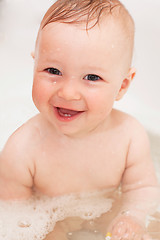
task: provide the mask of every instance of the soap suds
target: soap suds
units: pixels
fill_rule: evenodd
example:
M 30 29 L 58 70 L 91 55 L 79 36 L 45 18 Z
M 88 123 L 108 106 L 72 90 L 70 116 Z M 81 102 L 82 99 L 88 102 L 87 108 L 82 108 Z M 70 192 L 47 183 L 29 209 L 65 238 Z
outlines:
M 86 220 L 93 219 L 100 216 L 101 214 L 110 210 L 112 205 L 112 200 L 107 198 L 104 191 L 100 192 L 94 192 L 80 195 L 74 194 L 52 198 L 35 193 L 33 197 L 28 200 L 19 202 L 14 201 L 5 202 L 0 200 L 0 239 L 7 240 L 40 240 L 44 239 L 47 234 L 52 231 L 57 221 L 60 221 L 68 217 L 78 216 Z

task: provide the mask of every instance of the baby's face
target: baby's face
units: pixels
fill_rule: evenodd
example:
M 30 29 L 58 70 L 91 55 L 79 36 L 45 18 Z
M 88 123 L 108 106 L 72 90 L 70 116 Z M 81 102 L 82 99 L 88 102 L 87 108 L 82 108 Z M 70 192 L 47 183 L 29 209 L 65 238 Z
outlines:
M 35 63 L 33 89 L 33 99 L 35 104 L 38 109 L 54 127 L 64 134 L 69 135 L 75 135 L 86 134 L 92 131 L 109 127 L 112 108 L 115 100 L 119 98 L 119 92 L 123 81 L 126 77 L 128 73 L 128 52 L 125 38 L 120 26 L 111 19 L 108 19 L 108 21 L 94 27 L 87 32 L 84 26 L 76 26 L 72 24 L 58 23 L 49 23 L 40 33 L 35 54 Z

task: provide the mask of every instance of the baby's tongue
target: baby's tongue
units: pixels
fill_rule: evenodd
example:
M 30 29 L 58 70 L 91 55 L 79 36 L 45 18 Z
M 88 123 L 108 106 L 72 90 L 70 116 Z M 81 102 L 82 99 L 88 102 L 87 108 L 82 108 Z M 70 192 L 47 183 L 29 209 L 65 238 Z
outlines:
M 66 118 L 66 116 L 70 117 L 75 115 L 79 112 L 77 111 L 71 110 L 62 108 L 58 108 L 58 111 L 61 116 L 65 116 Z

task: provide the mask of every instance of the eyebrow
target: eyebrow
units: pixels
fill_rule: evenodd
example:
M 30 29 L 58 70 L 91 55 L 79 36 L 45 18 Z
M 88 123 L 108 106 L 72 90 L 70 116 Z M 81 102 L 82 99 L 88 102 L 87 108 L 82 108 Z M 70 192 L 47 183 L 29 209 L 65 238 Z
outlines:
M 58 65 L 62 64 L 62 62 L 54 58 L 51 57 L 53 56 L 48 55 L 47 57 L 45 54 L 43 61 L 44 62 L 52 64 L 58 64 Z
M 100 66 L 89 66 L 88 69 L 92 71 L 99 71 L 104 73 L 105 72 L 106 74 L 106 69 L 105 69 Z

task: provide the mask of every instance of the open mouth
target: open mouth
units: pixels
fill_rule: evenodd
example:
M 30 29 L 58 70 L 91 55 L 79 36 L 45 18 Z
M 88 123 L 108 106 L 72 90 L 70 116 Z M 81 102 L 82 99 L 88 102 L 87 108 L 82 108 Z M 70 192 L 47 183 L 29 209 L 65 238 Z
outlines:
M 75 119 L 77 117 L 82 113 L 83 113 L 83 111 L 79 111 L 68 109 L 57 107 L 55 107 L 55 111 L 58 118 L 59 119 L 63 121 L 64 121 L 68 120 L 67 121 Z

